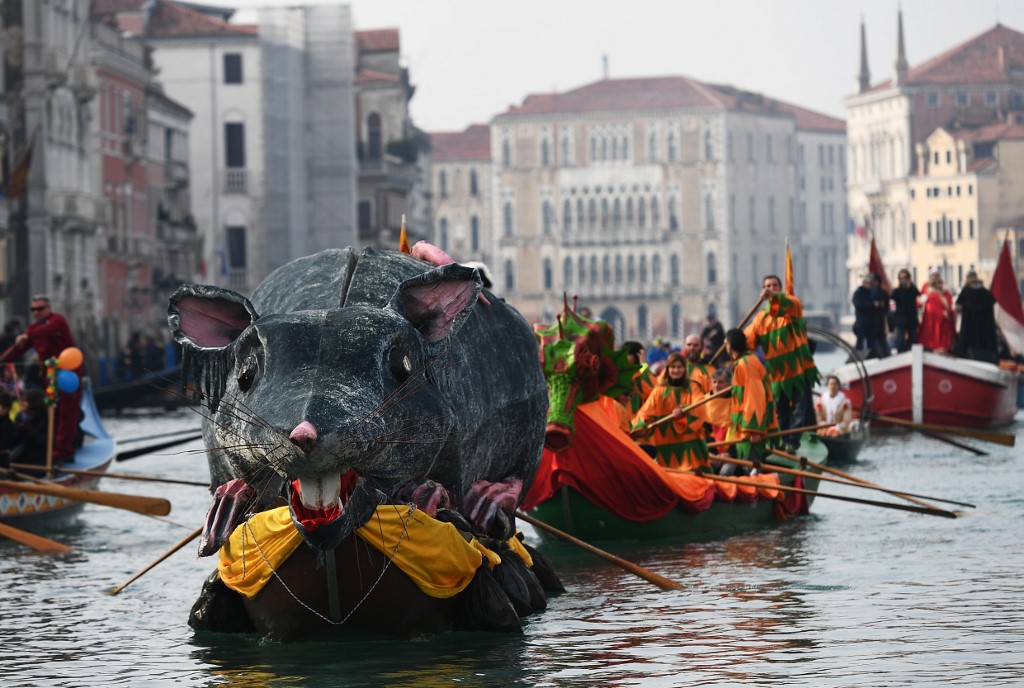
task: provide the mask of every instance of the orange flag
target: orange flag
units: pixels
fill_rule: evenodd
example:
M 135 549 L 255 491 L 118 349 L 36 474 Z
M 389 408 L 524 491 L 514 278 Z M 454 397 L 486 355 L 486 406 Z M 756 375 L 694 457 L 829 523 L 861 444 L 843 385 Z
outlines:
M 785 276 L 786 283 L 785 288 L 786 294 L 791 296 L 795 295 L 795 288 L 792 256 L 789 244 L 787 238 L 786 253 Z
M 405 227 L 405 217 L 403 213 L 402 218 L 400 234 L 399 248 L 400 252 L 407 254 L 411 254 L 411 248 L 408 239 Z

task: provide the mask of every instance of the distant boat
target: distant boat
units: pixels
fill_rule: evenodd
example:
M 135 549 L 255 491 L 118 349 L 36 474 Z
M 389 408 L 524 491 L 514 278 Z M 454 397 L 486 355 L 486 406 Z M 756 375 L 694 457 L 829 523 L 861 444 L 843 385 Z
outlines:
M 127 408 L 172 408 L 188 403 L 187 397 L 180 391 L 181 373 L 181 365 L 157 371 L 148 372 L 137 378 L 129 381 L 99 386 L 94 391 L 96 406 L 101 412 L 110 411 L 120 411 Z
M 83 503 L 59 497 L 18 490 L 14 488 L 0 487 L 0 521 L 20 527 L 24 524 L 34 525 L 40 522 L 47 522 L 71 515 L 81 510 Z M 63 465 L 68 468 L 100 472 L 106 471 L 116 455 L 116 442 L 105 430 L 94 400 L 91 388 L 87 379 L 83 383 L 81 406 L 83 417 L 79 425 L 85 436 L 83 445 L 75 450 L 74 461 Z M 57 467 L 56 477 L 47 482 L 64 487 L 83 489 L 96 489 L 101 476 L 64 473 Z

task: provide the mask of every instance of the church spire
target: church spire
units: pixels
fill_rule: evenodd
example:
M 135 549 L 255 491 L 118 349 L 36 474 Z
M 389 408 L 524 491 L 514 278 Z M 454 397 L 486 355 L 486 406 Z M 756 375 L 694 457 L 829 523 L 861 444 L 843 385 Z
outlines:
M 859 87 L 859 93 L 863 93 L 870 89 L 870 74 L 868 65 L 865 24 L 862 16 L 860 28 L 860 71 L 858 75 Z
M 908 63 L 906 58 L 902 14 L 901 7 L 898 11 L 898 34 L 897 57 L 895 65 L 895 85 L 901 85 L 906 81 L 908 69 Z

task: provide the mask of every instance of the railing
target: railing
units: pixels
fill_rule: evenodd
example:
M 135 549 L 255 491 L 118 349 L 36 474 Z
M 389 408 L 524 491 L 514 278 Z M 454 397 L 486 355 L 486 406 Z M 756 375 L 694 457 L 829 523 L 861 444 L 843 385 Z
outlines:
M 244 168 L 232 168 L 224 170 L 223 183 L 223 193 L 228 194 L 248 194 L 248 170 Z

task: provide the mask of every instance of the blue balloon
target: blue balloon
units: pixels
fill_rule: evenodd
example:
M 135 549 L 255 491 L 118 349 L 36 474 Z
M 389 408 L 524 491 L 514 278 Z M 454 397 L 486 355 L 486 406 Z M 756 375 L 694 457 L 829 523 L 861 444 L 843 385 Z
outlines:
M 77 391 L 80 385 L 80 381 L 78 375 L 74 372 L 70 370 L 62 370 L 57 370 L 56 381 L 56 385 L 59 390 L 66 393 L 73 393 Z

